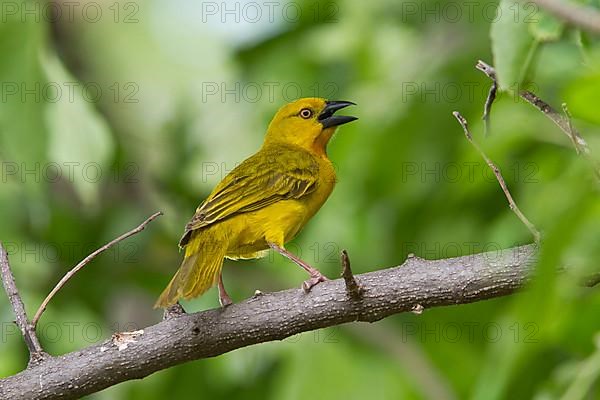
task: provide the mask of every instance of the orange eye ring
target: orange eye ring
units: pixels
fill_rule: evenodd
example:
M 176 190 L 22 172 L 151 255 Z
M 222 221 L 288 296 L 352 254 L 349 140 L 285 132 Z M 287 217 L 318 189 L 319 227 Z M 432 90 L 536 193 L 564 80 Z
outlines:
M 305 108 L 301 110 L 299 114 L 303 119 L 307 119 L 311 118 L 313 114 L 312 110 L 308 109 L 309 108 Z

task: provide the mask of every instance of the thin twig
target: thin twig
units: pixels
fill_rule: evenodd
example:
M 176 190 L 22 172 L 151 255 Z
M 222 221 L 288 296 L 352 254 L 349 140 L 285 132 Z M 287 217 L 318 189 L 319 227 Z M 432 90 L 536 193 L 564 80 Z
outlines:
M 565 115 L 565 119 L 567 120 L 571 140 L 576 150 L 577 154 L 583 156 L 590 165 L 593 171 L 598 182 L 600 182 L 600 166 L 597 162 L 592 156 L 587 143 L 585 147 L 581 146 L 580 142 L 586 143 L 585 141 L 574 127 L 572 123 L 572 116 L 568 108 L 566 103 L 562 103 L 562 108 Z
M 24 305 L 17 288 L 15 282 L 10 266 L 7 252 L 0 243 L 0 271 L 3 284 L 16 317 L 16 323 L 20 329 L 30 354 L 29 364 L 33 365 L 45 359 L 47 355 L 42 348 L 33 326 L 29 322 Z
M 577 130 L 573 125 L 571 115 L 565 102 L 562 104 L 563 116 L 547 103 L 530 91 L 521 91 L 518 95 L 531 104 L 539 110 L 558 126 L 569 138 L 573 144 L 578 155 L 583 155 L 592 166 L 597 179 L 600 181 L 600 168 L 590 154 L 589 148 L 586 142 Z M 497 87 L 497 76 L 494 68 L 481 60 L 477 61 L 476 68 L 484 73 L 493 81 L 485 103 L 483 118 L 485 135 L 488 136 L 490 131 L 489 122 L 491 107 L 496 97 Z
M 58 283 L 52 290 L 44 300 L 38 309 L 32 321 L 33 328 L 35 329 L 36 325 L 47 306 L 50 301 L 54 296 L 68 281 L 72 276 L 89 263 L 97 256 L 110 248 L 116 244 L 144 230 L 146 225 L 162 214 L 162 212 L 156 212 L 148 218 L 137 227 L 125 233 L 98 249 L 89 255 L 68 272 Z
M 363 292 L 363 288 L 358 284 L 353 274 L 351 269 L 350 262 L 348 254 L 346 250 L 342 250 L 341 254 L 342 272 L 342 276 L 344 279 L 347 291 L 353 298 L 360 298 Z
M 498 86 L 496 72 L 494 68 L 481 60 L 477 61 L 476 68 L 484 73 L 492 80 L 492 84 L 489 90 L 484 107 L 484 111 L 482 119 L 484 120 L 484 133 L 487 137 L 490 133 L 490 114 L 492 105 L 495 100 Z
M 536 95 L 529 91 L 520 91 L 519 96 L 534 106 L 558 126 L 569 138 L 573 142 L 577 149 L 580 149 L 584 152 L 589 152 L 588 146 L 585 140 L 581 137 L 579 133 L 572 125 L 569 118 L 562 115 L 551 106 Z
M 571 25 L 581 28 L 588 31 L 600 34 L 600 12 L 595 8 L 588 6 L 580 5 L 558 0 L 534 0 L 532 1 L 548 12 Z
M 600 182 L 600 166 L 593 158 L 587 143 L 573 125 L 571 119 L 571 115 L 565 103 L 562 104 L 564 115 L 563 115 L 558 112 L 551 106 L 533 93 L 528 91 L 522 91 L 519 96 L 534 106 L 558 126 L 569 138 L 573 144 L 577 153 L 578 154 L 584 157 L 591 167 L 598 182 Z
M 532 234 L 536 243 L 539 243 L 541 236 L 539 232 L 536 228 L 525 216 L 518 207 L 511 194 L 499 169 L 491 160 L 474 140 L 470 131 L 469 132 L 467 121 L 459 112 L 455 111 L 453 114 L 461 125 L 466 137 L 485 161 L 493 172 L 501 187 L 508 201 L 510 208 L 524 224 Z
M 599 284 L 600 284 L 600 273 L 596 273 L 585 277 L 582 281 L 582 285 L 588 287 L 593 287 Z
M 568 133 L 572 143 L 578 155 L 587 150 L 582 148 L 578 142 L 577 137 L 577 132 L 574 127 L 572 123 L 572 117 L 570 111 L 569 111 L 566 103 L 562 103 L 562 107 L 565 118 L 567 121 Z

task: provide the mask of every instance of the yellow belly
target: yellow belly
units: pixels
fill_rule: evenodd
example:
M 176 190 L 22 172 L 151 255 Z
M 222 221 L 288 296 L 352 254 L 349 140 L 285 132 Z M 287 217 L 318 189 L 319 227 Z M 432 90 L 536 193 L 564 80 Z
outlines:
M 226 257 L 235 259 L 244 258 L 256 258 L 262 256 L 264 251 L 269 249 L 268 242 L 272 242 L 282 245 L 293 238 L 304 225 L 306 214 L 306 208 L 297 201 L 285 200 L 256 211 L 235 216 L 228 221 L 231 234 Z
M 331 165 L 327 160 L 327 164 L 321 168 L 322 173 L 327 175 L 327 179 L 322 179 L 318 188 L 311 194 L 299 200 L 283 200 L 256 211 L 236 215 L 221 223 L 227 225 L 226 229 L 228 233 L 229 245 L 226 257 L 233 259 L 257 258 L 265 255 L 269 248 L 268 242 L 274 243 L 282 247 L 296 236 L 314 214 L 319 210 L 331 193 L 335 184 L 335 176 Z

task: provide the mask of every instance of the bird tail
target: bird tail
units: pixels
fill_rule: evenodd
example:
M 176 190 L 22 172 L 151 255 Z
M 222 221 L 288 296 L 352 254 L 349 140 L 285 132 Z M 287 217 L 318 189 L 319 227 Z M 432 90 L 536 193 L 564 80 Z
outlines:
M 181 298 L 187 299 L 194 298 L 199 296 L 215 285 L 218 280 L 222 267 L 227 248 L 225 242 L 216 237 L 211 229 L 203 229 L 193 232 L 191 238 L 185 247 L 185 254 L 184 259 L 180 267 L 168 285 L 164 290 L 155 304 L 154 308 L 166 308 L 174 304 Z

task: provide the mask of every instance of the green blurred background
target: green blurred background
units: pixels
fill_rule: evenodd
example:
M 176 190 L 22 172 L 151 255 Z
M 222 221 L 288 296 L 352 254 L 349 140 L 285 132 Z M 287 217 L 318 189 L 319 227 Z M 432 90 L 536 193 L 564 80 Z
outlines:
M 372 398 L 401 399 L 600 398 L 600 290 L 579 287 L 578 278 L 597 270 L 600 257 L 600 202 L 593 167 L 575 152 L 569 139 L 537 110 L 517 98 L 516 91 L 528 87 L 558 109 L 565 101 L 597 161 L 600 149 L 600 41 L 549 17 L 531 3 L 504 1 L 496 18 L 497 2 L 394 1 L 195 1 L 27 2 L 1 1 L 0 46 L 0 239 L 9 251 L 14 274 L 30 315 L 64 273 L 91 251 L 133 227 L 158 209 L 166 214 L 143 231 L 93 261 L 54 298 L 37 328 L 44 346 L 52 354 L 61 354 L 103 341 L 116 331 L 133 330 L 158 322 L 162 315 L 151 306 L 180 263 L 177 241 L 193 211 L 223 175 L 260 146 L 268 121 L 281 105 L 296 98 L 316 96 L 357 102 L 351 112 L 361 119 L 340 129 L 328 149 L 340 181 L 326 205 L 288 248 L 332 277 L 339 274 L 338 251 L 347 248 L 357 274 L 399 264 L 411 253 L 431 259 L 500 249 L 531 242 L 531 235 L 510 210 L 497 183 L 450 113 L 458 109 L 470 122 L 475 138 L 501 169 L 520 208 L 545 235 L 537 280 L 521 294 L 472 304 L 426 310 L 421 315 L 401 314 L 374 324 L 350 324 L 244 349 L 159 372 L 141 381 L 123 383 L 88 398 L 99 399 L 223 398 L 234 399 Z M 276 254 L 258 261 L 226 262 L 224 280 L 235 301 L 241 301 L 255 292 L 299 287 L 304 273 Z M 6 298 L 1 298 L 0 377 L 23 370 L 28 357 Z M 493 108 L 491 134 L 484 138 L 481 115 L 490 80 L 473 67 L 479 58 L 497 66 L 503 90 Z M 183 304 L 189 312 L 218 306 L 215 288 L 200 299 Z M 556 276 L 553 270 L 567 264 L 573 272 Z

